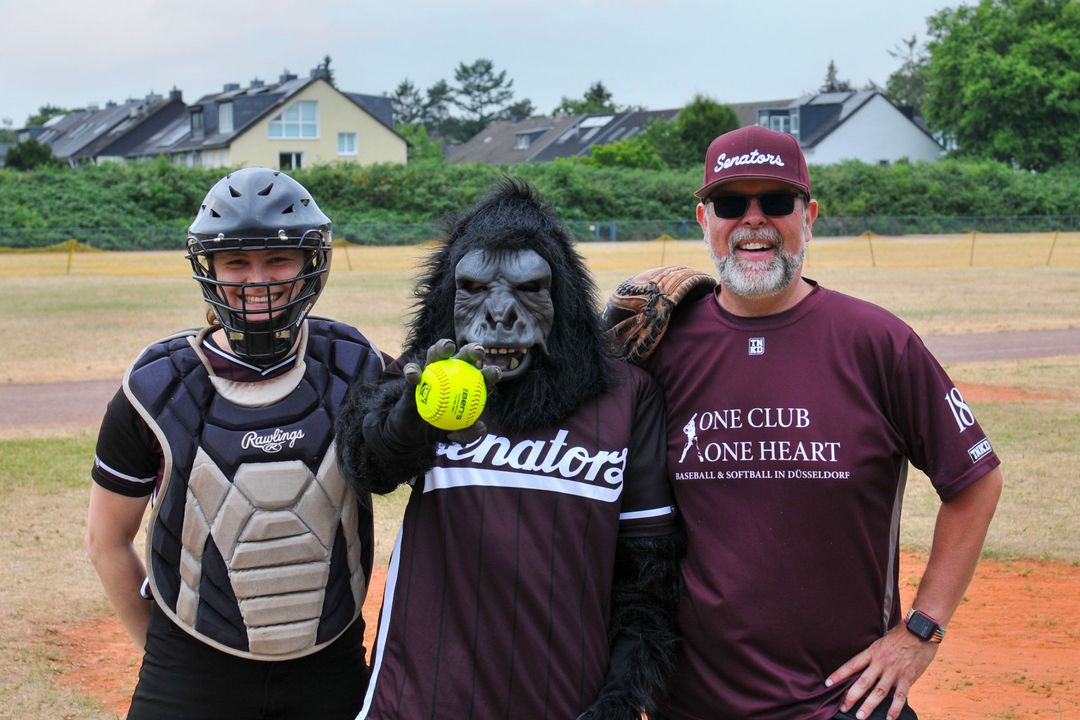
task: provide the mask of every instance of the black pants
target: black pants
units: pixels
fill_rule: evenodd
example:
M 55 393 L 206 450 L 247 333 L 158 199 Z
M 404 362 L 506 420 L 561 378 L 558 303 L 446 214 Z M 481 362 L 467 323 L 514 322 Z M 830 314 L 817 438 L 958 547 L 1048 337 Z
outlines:
M 341 637 L 317 653 L 292 660 L 260 661 L 237 657 L 210 647 L 183 631 L 155 607 L 147 634 L 146 650 L 127 720 L 301 720 L 305 718 L 353 720 L 361 707 L 369 675 L 364 662 L 363 622 L 358 620 Z

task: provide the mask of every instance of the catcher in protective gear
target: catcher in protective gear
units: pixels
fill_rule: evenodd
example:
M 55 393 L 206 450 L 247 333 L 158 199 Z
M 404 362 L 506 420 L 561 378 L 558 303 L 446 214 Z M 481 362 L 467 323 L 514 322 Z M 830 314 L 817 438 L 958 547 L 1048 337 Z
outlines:
M 207 326 L 179 331 L 148 345 L 129 368 L 102 421 L 97 442 L 87 518 L 86 548 L 106 593 L 143 659 L 127 720 L 227 719 L 277 717 L 352 720 L 362 704 L 367 674 L 361 612 L 371 572 L 374 545 L 370 495 L 349 491 L 336 463 L 333 424 L 350 380 L 379 378 L 384 357 L 354 326 L 308 315 L 326 282 L 331 252 L 331 222 L 301 183 L 272 168 L 245 168 L 220 179 L 207 194 L 185 238 L 189 262 L 209 311 Z M 133 545 L 148 505 L 145 561 Z
M 603 324 L 615 355 L 630 363 L 639 364 L 648 358 L 662 339 L 674 310 L 681 301 L 698 297 L 715 289 L 716 280 L 705 272 L 683 265 L 675 265 L 647 269 L 624 281 L 613 291 L 603 315 Z

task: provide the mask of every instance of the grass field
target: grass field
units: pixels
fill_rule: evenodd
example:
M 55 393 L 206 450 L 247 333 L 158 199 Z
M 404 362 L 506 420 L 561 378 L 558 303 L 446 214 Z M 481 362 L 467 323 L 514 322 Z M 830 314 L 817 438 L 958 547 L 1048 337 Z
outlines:
M 0 577 L 0 717 L 40 719 L 112 717 L 53 682 L 51 635 L 60 624 L 102 615 L 108 607 L 81 547 L 94 435 L 89 427 L 82 433 L 42 438 L 0 438 L 0 535 L 4 572 Z M 805 274 L 832 288 L 871 300 L 897 313 L 923 335 L 1080 327 L 1080 236 L 986 236 L 972 237 L 815 240 Z M 0 253 L 0 384 L 118 378 L 143 345 L 178 328 L 201 324 L 204 310 L 181 253 L 84 253 L 68 258 L 65 254 Z M 1006 490 L 988 540 L 986 554 L 1001 557 L 1037 557 L 1080 564 L 1080 533 L 1076 521 L 1080 491 L 1080 357 L 1059 357 L 1019 361 L 957 364 L 947 368 L 957 382 L 1020 391 L 1010 400 L 995 396 L 971 402 L 1004 462 Z M 409 290 L 423 248 L 373 248 L 352 246 L 336 251 L 332 278 L 317 310 L 357 325 L 388 353 L 397 353 L 411 301 Z M 654 265 L 684 263 L 706 268 L 710 263 L 699 241 L 580 245 L 604 295 L 633 271 Z M 907 548 L 928 548 L 937 500 L 925 479 L 914 477 L 908 484 L 902 537 Z M 402 508 L 404 493 L 378 501 L 378 557 L 384 560 Z

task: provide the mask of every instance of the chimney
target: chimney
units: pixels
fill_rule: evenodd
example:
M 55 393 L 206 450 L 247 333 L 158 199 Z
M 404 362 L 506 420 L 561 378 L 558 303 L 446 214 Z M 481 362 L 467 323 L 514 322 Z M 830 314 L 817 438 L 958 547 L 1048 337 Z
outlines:
M 324 80 L 329 80 L 329 72 L 327 68 L 321 66 L 317 66 L 310 71 L 309 78 L 320 78 Z
M 283 83 L 297 79 L 297 75 L 289 72 L 286 70 L 280 75 L 279 79 L 279 83 Z
M 240 90 L 240 83 L 226 83 L 223 87 L 223 92 L 234 92 Z
M 113 108 L 117 106 L 117 102 L 110 100 L 106 102 L 105 107 L 108 108 Z M 92 109 L 96 109 L 96 106 L 91 106 Z
M 175 87 L 170 91 L 169 96 L 170 101 L 182 101 L 182 91 Z
M 258 89 L 264 87 L 264 81 L 257 78 L 255 78 L 250 81 L 249 89 Z

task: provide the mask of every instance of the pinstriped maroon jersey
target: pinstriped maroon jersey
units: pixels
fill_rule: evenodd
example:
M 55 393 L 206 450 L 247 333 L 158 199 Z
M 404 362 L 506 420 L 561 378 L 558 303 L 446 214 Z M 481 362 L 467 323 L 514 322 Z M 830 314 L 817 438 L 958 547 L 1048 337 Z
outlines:
M 663 535 L 674 531 L 674 510 L 664 462 L 663 401 L 654 383 L 637 368 L 617 364 L 618 387 L 586 404 L 561 424 L 525 435 L 501 433 L 488 416 L 489 434 L 471 444 L 440 446 L 437 465 L 414 487 L 391 560 L 367 700 L 360 718 L 514 718 L 574 718 L 594 701 L 607 671 L 609 602 L 616 542 L 620 535 Z

